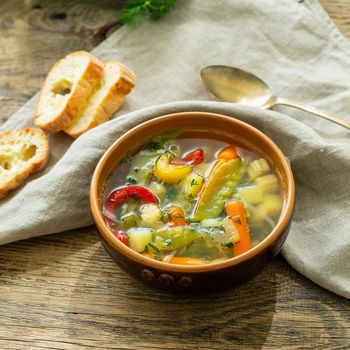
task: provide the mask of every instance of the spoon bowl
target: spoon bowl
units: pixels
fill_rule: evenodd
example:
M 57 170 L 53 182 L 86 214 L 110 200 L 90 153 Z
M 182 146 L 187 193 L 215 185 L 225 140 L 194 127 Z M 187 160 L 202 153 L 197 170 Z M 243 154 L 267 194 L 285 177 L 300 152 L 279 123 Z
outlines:
M 287 99 L 273 95 L 272 89 L 263 81 L 254 75 L 238 68 L 220 65 L 213 65 L 203 68 L 199 74 L 203 83 L 208 92 L 215 98 L 222 101 L 235 103 L 267 109 L 279 104 L 286 105 L 306 111 L 335 123 L 344 127 L 350 130 L 350 121 L 345 120 L 313 107 L 302 104 L 300 102 Z
M 268 108 L 269 102 L 273 96 L 271 90 L 267 84 L 254 75 L 237 68 L 219 65 L 204 67 L 200 73 L 201 79 L 208 92 L 217 99 L 228 102 L 238 103 L 251 106 Z

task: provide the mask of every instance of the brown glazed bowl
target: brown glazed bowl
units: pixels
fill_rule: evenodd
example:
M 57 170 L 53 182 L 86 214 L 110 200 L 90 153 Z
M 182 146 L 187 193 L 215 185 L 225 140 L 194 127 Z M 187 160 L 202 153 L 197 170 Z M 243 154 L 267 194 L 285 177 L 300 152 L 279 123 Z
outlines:
M 223 286 L 237 285 L 251 278 L 261 271 L 272 258 L 278 254 L 288 234 L 294 207 L 295 195 L 295 188 L 293 176 L 289 162 L 279 148 L 264 134 L 252 126 L 236 119 L 223 115 L 201 112 L 183 112 L 162 116 L 145 122 L 134 128 L 115 141 L 102 157 L 95 170 L 91 185 L 90 200 L 93 217 L 97 226 L 102 244 L 118 265 L 131 275 L 149 285 L 169 290 L 175 292 L 203 292 L 213 290 L 220 290 Z M 147 139 L 161 132 L 173 128 L 183 129 L 184 134 L 203 134 L 238 144 L 264 154 L 274 165 L 284 191 L 284 207 L 277 225 L 267 237 L 249 251 L 239 256 L 220 262 L 205 265 L 193 266 L 176 265 L 150 259 L 134 251 L 119 241 L 109 230 L 102 216 L 102 198 L 104 185 L 113 169 L 125 156 L 141 147 Z

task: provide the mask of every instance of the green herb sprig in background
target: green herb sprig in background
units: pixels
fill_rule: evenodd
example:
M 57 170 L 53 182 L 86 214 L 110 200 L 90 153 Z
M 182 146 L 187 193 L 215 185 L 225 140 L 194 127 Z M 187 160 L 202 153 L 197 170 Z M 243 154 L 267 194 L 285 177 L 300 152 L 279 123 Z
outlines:
M 128 0 L 125 8 L 121 12 L 119 17 L 119 21 L 125 24 L 131 25 L 135 25 L 141 23 L 147 16 L 152 20 L 158 20 L 168 12 L 174 8 L 177 0 Z

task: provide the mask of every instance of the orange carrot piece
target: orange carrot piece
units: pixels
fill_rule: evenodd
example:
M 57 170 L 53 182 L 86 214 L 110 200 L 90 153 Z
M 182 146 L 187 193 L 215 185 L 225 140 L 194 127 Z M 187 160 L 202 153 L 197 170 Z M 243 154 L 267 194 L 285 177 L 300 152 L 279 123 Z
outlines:
M 185 213 L 183 209 L 181 207 L 177 206 L 172 206 L 167 210 L 167 214 L 168 222 L 169 222 L 173 224 L 173 226 L 186 226 Z
M 236 256 L 242 254 L 252 248 L 252 244 L 248 224 L 243 203 L 239 201 L 229 201 L 226 206 L 226 212 L 229 217 L 233 220 L 234 225 L 238 232 L 240 237 L 240 241 L 234 245 L 233 250 L 233 255 Z
M 229 146 L 227 147 L 226 147 L 219 152 L 217 158 L 220 159 L 228 160 L 235 159 L 239 157 L 237 151 L 236 147 L 234 146 Z
M 169 263 L 183 265 L 201 265 L 208 264 L 208 262 L 204 260 L 196 258 L 186 257 L 174 257 L 170 259 Z

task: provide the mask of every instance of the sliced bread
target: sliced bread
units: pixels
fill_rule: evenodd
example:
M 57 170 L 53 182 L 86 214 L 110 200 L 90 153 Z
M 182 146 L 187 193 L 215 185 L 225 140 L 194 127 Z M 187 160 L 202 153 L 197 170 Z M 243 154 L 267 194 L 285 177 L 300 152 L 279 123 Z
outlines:
M 41 170 L 46 164 L 49 153 L 49 148 L 48 139 L 40 129 L 29 128 L 17 131 L 10 131 L 0 134 L 0 199 L 5 198 L 10 190 L 14 189 L 21 185 L 28 176 L 32 173 Z
M 99 85 L 103 77 L 103 63 L 95 57 L 87 52 L 83 51 L 77 51 L 66 56 L 55 64 L 49 73 L 45 81 L 38 100 L 34 121 L 37 126 L 52 133 L 57 132 L 68 126 L 71 122 L 80 112 L 85 105 L 87 100 L 93 92 Z
M 105 63 L 104 68 L 104 77 L 101 86 L 90 97 L 81 113 L 63 130 L 72 137 L 77 137 L 88 130 L 104 122 L 108 121 L 116 110 L 123 104 L 125 96 L 131 91 L 135 84 L 136 79 L 134 73 L 127 67 L 116 61 L 110 61 Z

